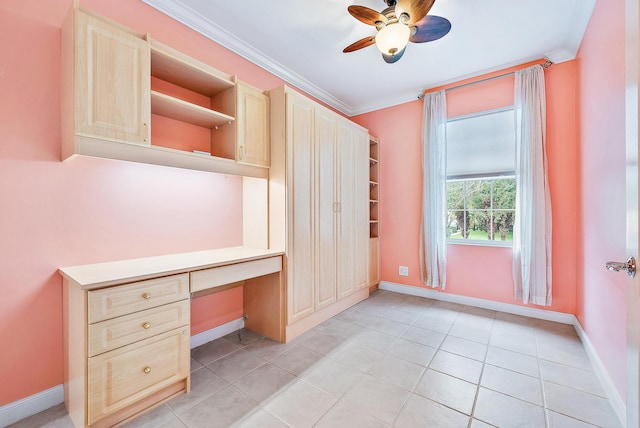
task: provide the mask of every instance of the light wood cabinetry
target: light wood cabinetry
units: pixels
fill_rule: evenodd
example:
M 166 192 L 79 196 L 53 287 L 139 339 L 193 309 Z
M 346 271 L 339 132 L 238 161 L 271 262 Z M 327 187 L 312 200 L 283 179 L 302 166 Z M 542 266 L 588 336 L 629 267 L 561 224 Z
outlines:
M 269 98 L 266 93 L 245 83 L 238 81 L 237 86 L 237 109 L 236 158 L 239 163 L 268 167 L 270 164 L 269 137 Z
M 150 88 L 149 72 L 150 68 L 148 43 L 128 30 L 106 22 L 81 10 L 72 9 L 65 21 L 62 31 L 63 47 L 62 51 L 63 75 L 62 95 L 63 99 L 63 159 L 77 153 L 84 138 L 94 138 L 120 143 L 149 146 L 150 102 L 148 96 Z
M 369 138 L 369 235 L 369 265 L 368 278 L 370 291 L 377 289 L 380 279 L 380 247 L 379 224 L 379 139 L 371 136 Z
M 88 425 L 94 426 L 104 419 L 124 409 L 123 416 L 127 415 L 126 409 L 153 394 L 176 384 L 182 386 L 181 391 L 187 390 L 190 369 L 189 328 L 185 326 L 150 338 L 88 359 Z M 121 419 L 116 416 L 113 420 Z
M 63 279 L 64 367 L 65 404 L 75 427 L 108 427 L 121 424 L 179 394 L 190 391 L 190 296 L 214 293 L 233 287 L 243 287 L 243 305 L 246 328 L 279 341 L 285 341 L 285 309 L 282 252 L 241 247 L 219 249 L 69 267 L 59 269 Z
M 235 160 L 235 152 L 227 153 L 222 149 L 234 144 L 235 134 L 232 132 L 236 118 L 236 84 L 234 76 L 224 74 L 213 68 L 155 40 L 150 39 L 151 77 L 152 145 L 190 152 L 196 151 L 208 155 L 214 154 L 219 157 Z M 193 136 L 187 141 L 183 138 L 183 134 Z
M 286 254 L 288 311 L 287 340 L 368 296 L 368 154 L 368 135 L 366 130 L 290 89 L 282 86 L 270 92 L 271 120 L 270 221 L 270 248 L 284 250 Z
M 269 163 L 268 99 L 264 92 L 238 81 L 236 77 L 221 72 L 176 50 L 84 9 L 77 9 L 72 7 L 62 28 L 62 111 L 63 161 L 78 154 L 261 178 L 267 178 Z
M 314 126 L 314 105 L 300 94 L 287 93 L 286 117 L 281 115 L 282 111 L 275 112 L 272 98 L 272 118 L 277 112 L 283 123 L 272 124 L 272 128 L 278 129 L 286 121 L 286 138 L 272 145 L 272 159 L 278 155 L 276 151 L 281 152 L 282 164 L 288 170 L 276 172 L 279 174 L 284 173 L 287 193 L 290 198 L 289 202 L 270 200 L 270 207 L 277 203 L 286 209 L 286 214 L 273 220 L 284 220 L 286 244 L 287 265 L 288 323 L 293 323 L 314 312 L 315 257 L 314 238 L 315 187 Z M 280 237 L 272 237 L 279 241 Z
M 179 274 L 92 290 L 84 290 L 75 282 L 65 278 L 63 293 L 65 332 L 65 398 L 70 416 L 75 426 L 111 426 L 135 416 L 141 411 L 189 389 L 190 346 L 190 323 L 189 274 Z

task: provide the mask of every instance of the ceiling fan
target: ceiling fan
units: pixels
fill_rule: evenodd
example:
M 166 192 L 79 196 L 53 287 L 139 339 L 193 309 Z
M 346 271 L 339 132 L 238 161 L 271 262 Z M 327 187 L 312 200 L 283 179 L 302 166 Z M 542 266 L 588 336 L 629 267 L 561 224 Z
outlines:
M 402 57 L 409 41 L 416 43 L 430 42 L 441 38 L 451 30 L 451 23 L 445 18 L 431 15 L 427 15 L 436 0 L 384 0 L 388 7 L 382 11 L 378 12 L 365 6 L 353 5 L 349 6 L 348 10 L 351 15 L 363 23 L 375 26 L 378 31 L 376 35 L 363 38 L 346 47 L 343 51 L 344 53 L 353 52 L 376 43 L 386 63 L 394 63 Z

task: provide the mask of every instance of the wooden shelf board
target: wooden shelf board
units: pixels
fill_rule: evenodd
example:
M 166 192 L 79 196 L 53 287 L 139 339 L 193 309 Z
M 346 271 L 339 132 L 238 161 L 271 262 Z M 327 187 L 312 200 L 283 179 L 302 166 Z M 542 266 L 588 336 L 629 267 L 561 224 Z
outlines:
M 206 128 L 212 128 L 233 122 L 235 118 L 222 113 L 169 96 L 156 91 L 151 91 L 151 107 L 152 113 L 156 114 Z
M 121 160 L 205 171 L 223 174 L 262 178 L 268 178 L 269 168 L 242 164 L 229 159 L 212 156 L 208 156 L 169 148 L 154 146 L 144 146 L 103 140 L 81 135 L 76 135 L 75 155 L 66 159 L 71 159 L 77 155 L 82 155 Z
M 234 87 L 235 83 L 232 77 L 224 74 L 205 64 L 188 57 L 178 51 L 163 45 L 153 40 L 151 46 L 151 74 L 155 77 L 210 97 L 220 93 L 227 89 Z

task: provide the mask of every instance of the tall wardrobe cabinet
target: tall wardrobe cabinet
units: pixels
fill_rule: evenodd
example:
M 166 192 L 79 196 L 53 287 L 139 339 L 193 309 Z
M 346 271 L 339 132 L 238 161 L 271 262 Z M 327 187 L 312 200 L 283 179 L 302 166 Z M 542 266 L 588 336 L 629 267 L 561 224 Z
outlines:
M 270 248 L 285 250 L 287 279 L 287 341 L 295 337 L 368 296 L 369 196 L 368 192 L 369 156 L 368 131 L 285 86 L 270 91 L 271 113 L 271 160 L 269 200 Z

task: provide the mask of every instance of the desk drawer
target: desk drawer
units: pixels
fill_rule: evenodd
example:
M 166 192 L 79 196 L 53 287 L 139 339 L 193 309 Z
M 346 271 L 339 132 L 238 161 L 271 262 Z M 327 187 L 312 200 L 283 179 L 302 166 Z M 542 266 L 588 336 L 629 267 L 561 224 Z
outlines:
M 248 279 L 281 271 L 282 269 L 282 256 L 278 256 L 268 258 L 244 262 L 191 272 L 191 293 L 212 288 L 223 285 L 241 281 Z
M 161 306 L 89 325 L 88 336 L 88 353 L 90 357 L 154 336 L 179 327 L 188 326 L 190 319 L 190 300 L 184 300 L 179 302 Z
M 138 401 L 164 388 L 188 377 L 190 364 L 189 341 L 189 328 L 180 328 L 143 341 L 108 352 L 88 359 L 88 420 L 91 424 L 106 416 Z
M 178 275 L 169 276 L 112 287 L 88 292 L 88 322 L 93 323 L 178 301 L 189 298 L 189 278 L 187 273 Z

